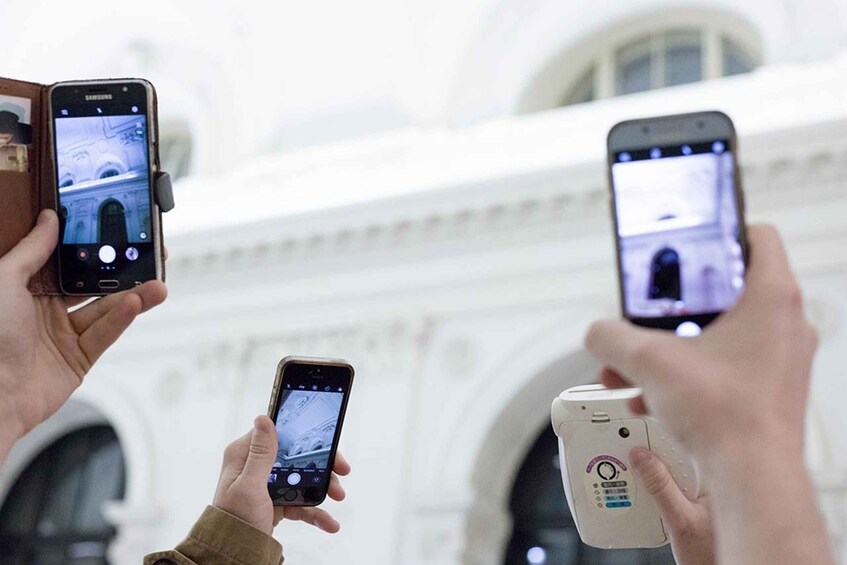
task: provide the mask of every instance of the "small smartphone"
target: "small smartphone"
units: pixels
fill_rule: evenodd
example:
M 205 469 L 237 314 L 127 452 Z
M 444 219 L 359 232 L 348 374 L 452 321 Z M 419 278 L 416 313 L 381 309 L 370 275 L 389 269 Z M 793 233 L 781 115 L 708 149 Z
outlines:
M 352 366 L 344 360 L 289 356 L 280 360 L 267 414 L 275 423 L 278 442 L 277 458 L 268 479 L 268 490 L 275 506 L 317 506 L 323 502 L 327 494 L 354 374 Z
M 153 181 L 156 133 L 154 129 L 153 87 L 148 81 L 134 79 L 58 83 L 51 88 L 49 98 L 51 138 L 60 232 L 58 253 L 61 290 L 67 295 L 99 295 L 122 291 L 150 280 L 163 280 L 163 271 L 158 207 L 154 198 Z
M 622 122 L 613 127 L 608 136 L 608 156 L 612 211 L 615 230 L 621 304 L 624 317 L 642 326 L 676 330 L 681 335 L 698 335 L 702 328 L 735 303 L 743 289 L 747 254 L 743 199 L 737 162 L 737 142 L 734 127 L 728 116 L 716 110 Z

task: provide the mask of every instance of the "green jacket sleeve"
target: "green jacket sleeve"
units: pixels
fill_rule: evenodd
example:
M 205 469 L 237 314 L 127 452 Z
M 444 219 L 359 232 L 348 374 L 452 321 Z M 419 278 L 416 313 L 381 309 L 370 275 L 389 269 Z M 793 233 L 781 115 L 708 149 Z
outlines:
M 283 561 L 281 545 L 275 539 L 236 517 L 222 510 L 212 506 L 207 506 L 202 515 L 192 528 L 187 537 L 173 550 L 153 553 L 145 557 L 143 565 L 281 565 Z

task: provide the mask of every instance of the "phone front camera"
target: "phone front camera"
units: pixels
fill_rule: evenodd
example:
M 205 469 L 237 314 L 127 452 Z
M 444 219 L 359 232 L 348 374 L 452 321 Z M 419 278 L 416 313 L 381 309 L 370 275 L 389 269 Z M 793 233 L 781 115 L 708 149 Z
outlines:
M 630 431 L 627 427 L 622 427 L 619 429 L 619 433 L 620 437 L 624 438 L 628 438 L 630 435 Z

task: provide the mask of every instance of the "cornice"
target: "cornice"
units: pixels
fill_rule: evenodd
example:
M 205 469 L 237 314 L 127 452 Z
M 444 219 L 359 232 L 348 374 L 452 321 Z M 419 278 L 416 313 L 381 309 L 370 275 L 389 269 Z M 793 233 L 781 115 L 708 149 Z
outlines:
M 441 188 L 427 192 L 235 226 L 180 234 L 171 243 L 170 271 L 184 274 L 213 272 L 283 263 L 296 263 L 378 252 L 401 252 L 429 246 L 437 250 L 440 245 L 490 240 L 495 242 L 591 235 L 607 229 L 608 201 L 604 164 L 594 162 Z M 798 205 L 815 201 L 845 205 L 847 192 L 847 121 L 741 138 L 741 167 L 745 193 L 757 212 L 791 211 Z

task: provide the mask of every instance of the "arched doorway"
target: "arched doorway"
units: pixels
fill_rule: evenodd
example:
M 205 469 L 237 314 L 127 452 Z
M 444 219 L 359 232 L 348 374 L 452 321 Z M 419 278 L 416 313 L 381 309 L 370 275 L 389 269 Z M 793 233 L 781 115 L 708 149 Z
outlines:
M 59 230 L 59 234 L 60 242 L 64 242 L 67 243 L 66 239 L 67 239 L 65 231 L 67 227 L 67 223 L 69 211 L 66 205 L 60 206 L 58 217 L 60 225 Z
M 128 240 L 128 233 L 124 206 L 118 201 L 114 199 L 108 199 L 101 205 L 98 217 L 99 233 L 98 243 L 108 243 L 114 245 L 126 244 Z
M 515 375 L 514 382 L 520 383 L 517 388 L 491 387 L 476 398 L 474 405 L 463 414 L 463 422 L 478 423 L 484 430 L 480 446 L 474 457 L 471 479 L 474 500 L 466 511 L 465 538 L 461 561 L 465 565 L 489 565 L 505 562 L 508 546 L 517 526 L 510 510 L 510 499 L 521 476 L 522 468 L 528 459 L 541 431 L 550 429 L 550 406 L 553 398 L 569 387 L 596 381 L 598 365 L 586 352 L 577 348 L 571 349 L 565 344 L 577 344 L 582 337 L 588 318 L 575 315 L 570 320 L 546 328 L 522 347 L 520 353 L 498 368 L 505 374 Z M 454 436 L 450 445 L 466 448 L 470 441 Z M 460 461 L 461 454 L 446 452 L 443 460 Z M 566 506 L 563 488 L 559 486 L 555 499 Z M 458 428 L 457 435 L 473 429 L 469 426 Z
M 92 425 L 74 431 L 53 442 L 30 462 L 14 483 L 0 510 L 0 553 L 10 565 L 61 563 L 72 565 L 107 565 L 107 547 L 117 533 L 103 514 L 104 503 L 124 498 L 126 476 L 124 456 L 114 430 L 107 425 Z
M 512 488 L 509 504 L 513 526 L 512 535 L 506 551 L 504 565 L 671 565 L 675 563 L 669 546 L 655 549 L 607 550 L 595 548 L 582 543 L 568 508 L 563 489 L 558 456 L 558 441 L 552 429 L 547 425 L 540 434 L 519 469 Z
M 648 291 L 648 299 L 666 299 L 681 300 L 682 294 L 681 289 L 680 266 L 680 261 L 679 254 L 673 248 L 665 247 L 656 252 L 651 262 L 651 274 L 650 283 Z

